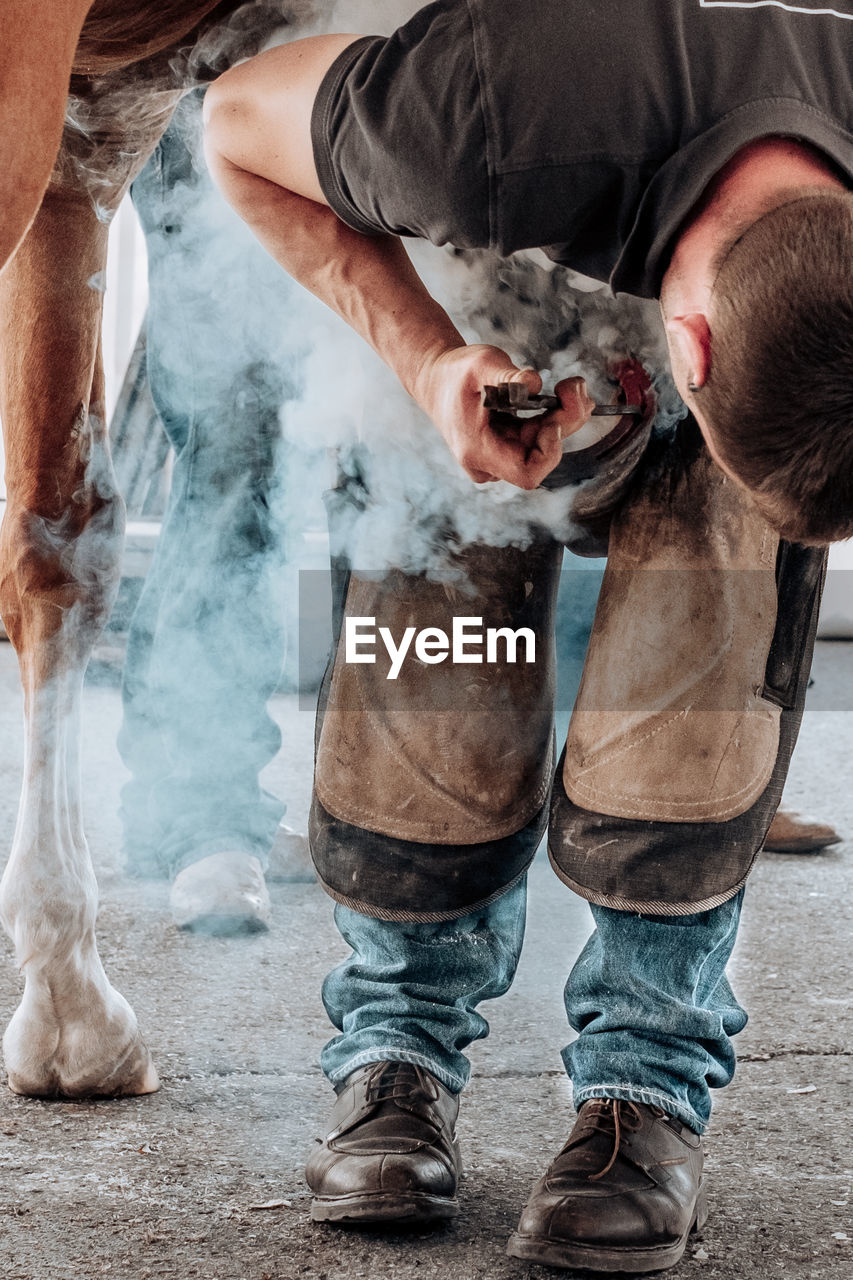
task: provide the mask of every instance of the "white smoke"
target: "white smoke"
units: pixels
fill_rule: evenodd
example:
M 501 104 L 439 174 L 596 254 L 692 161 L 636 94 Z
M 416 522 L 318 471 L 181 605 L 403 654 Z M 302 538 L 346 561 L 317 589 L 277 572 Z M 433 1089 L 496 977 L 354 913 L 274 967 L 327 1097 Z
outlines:
M 215 372 L 226 389 L 244 368 L 264 363 L 281 369 L 288 388 L 281 414 L 289 461 L 287 491 L 280 496 L 289 529 L 299 529 L 333 469 L 358 475 L 367 500 L 348 514 L 346 535 L 352 563 L 370 570 L 394 565 L 412 570 L 441 568 L 450 550 L 473 542 L 525 546 L 545 528 L 561 539 L 570 531 L 571 491 L 524 493 L 504 483 L 478 487 L 459 469 L 436 431 L 370 349 L 339 320 L 271 265 L 265 271 L 246 255 L 246 232 L 218 195 L 206 194 L 202 207 L 195 174 L 172 190 L 169 222 L 188 229 L 171 237 L 170 250 L 192 260 L 192 284 L 184 303 L 202 342 L 209 340 L 211 300 L 233 293 L 227 342 L 217 341 L 217 352 L 228 351 Z M 667 429 L 684 411 L 667 374 L 666 348 L 656 305 L 624 297 L 615 300 L 606 288 L 592 286 L 534 252 L 503 259 L 490 252 L 465 253 L 408 241 L 407 246 L 430 291 L 444 305 L 467 338 L 501 345 L 515 361 L 541 369 L 547 386 L 576 373 L 586 378 L 595 397 L 609 395 L 608 366 L 627 356 L 639 358 L 653 376 L 661 406 L 659 429 Z M 322 31 L 387 34 L 422 6 L 414 0 L 252 0 L 169 63 L 172 82 L 186 88 L 263 47 Z M 203 165 L 197 112 L 180 114 L 197 169 Z M 128 108 L 138 87 L 130 86 L 121 108 Z M 86 125 L 79 110 L 75 124 L 83 134 Z

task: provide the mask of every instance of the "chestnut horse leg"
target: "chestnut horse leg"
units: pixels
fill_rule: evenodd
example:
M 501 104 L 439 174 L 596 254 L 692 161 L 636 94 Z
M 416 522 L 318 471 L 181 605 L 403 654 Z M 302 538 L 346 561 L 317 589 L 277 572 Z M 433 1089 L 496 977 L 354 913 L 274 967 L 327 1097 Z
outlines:
M 60 142 L 72 63 L 82 25 L 93 0 L 5 0 L 0 11 L 0 161 L 0 270 L 15 250 L 36 213 L 49 180 Z
M 100 347 L 101 293 L 94 278 L 105 266 L 107 233 L 86 193 L 50 188 L 22 246 L 0 278 L 0 410 L 6 442 L 7 511 L 0 536 L 0 611 L 18 655 L 25 697 L 25 778 L 13 848 L 0 888 L 0 916 L 12 939 L 25 982 L 24 995 L 2 1042 L 11 1089 L 31 1095 L 105 1095 L 146 1093 L 158 1088 L 158 1079 L 129 1004 L 109 985 L 94 939 L 98 892 L 81 820 L 78 727 L 83 674 L 93 643 L 110 609 L 119 582 L 124 515 L 109 456 L 105 425 Z

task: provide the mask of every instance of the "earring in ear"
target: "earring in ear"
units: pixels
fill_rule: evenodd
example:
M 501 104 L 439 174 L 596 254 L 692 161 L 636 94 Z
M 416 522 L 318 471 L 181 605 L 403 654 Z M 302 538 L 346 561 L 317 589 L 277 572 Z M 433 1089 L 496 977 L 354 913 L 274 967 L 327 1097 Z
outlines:
M 689 381 L 687 385 L 688 392 L 695 393 L 700 390 L 700 386 L 694 381 Z

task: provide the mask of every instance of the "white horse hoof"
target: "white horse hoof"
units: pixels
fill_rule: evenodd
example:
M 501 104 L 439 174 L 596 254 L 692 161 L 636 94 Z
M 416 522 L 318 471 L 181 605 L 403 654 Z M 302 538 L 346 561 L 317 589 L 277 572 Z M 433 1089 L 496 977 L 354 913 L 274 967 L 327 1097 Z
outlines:
M 12 1055 L 6 1050 L 8 1087 L 12 1092 L 23 1096 L 71 1099 L 104 1097 L 140 1096 L 156 1092 L 160 1087 L 159 1078 L 147 1048 L 141 1040 L 136 1040 L 115 1066 L 93 1065 L 91 1069 L 70 1075 L 57 1064 L 40 1064 L 41 1070 L 17 1070 L 10 1060 Z
M 180 928 L 216 935 L 227 935 L 265 930 L 269 927 L 271 912 L 270 900 L 259 859 L 247 852 L 213 854 L 194 862 L 179 873 L 173 883 L 170 895 L 170 906 L 174 921 Z
M 159 1089 L 159 1080 L 149 1052 L 138 1031 L 135 1017 L 126 1000 L 105 981 L 99 959 L 95 961 L 97 971 L 88 981 L 85 974 L 71 997 L 57 985 L 50 995 L 41 975 L 34 975 L 3 1037 L 3 1046 L 9 1089 L 18 1094 L 35 1097 L 63 1097 L 67 1098 L 131 1096 L 151 1093 Z M 72 998 L 81 995 L 79 1004 Z

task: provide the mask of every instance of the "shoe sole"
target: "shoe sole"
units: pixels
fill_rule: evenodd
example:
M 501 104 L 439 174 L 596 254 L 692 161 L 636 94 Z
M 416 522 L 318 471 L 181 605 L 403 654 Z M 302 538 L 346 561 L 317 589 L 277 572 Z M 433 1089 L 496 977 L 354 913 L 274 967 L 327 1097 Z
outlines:
M 588 1246 L 570 1241 L 557 1241 L 513 1234 L 507 1245 L 507 1254 L 511 1257 L 548 1266 L 589 1271 L 647 1273 L 668 1269 L 678 1263 L 684 1255 L 689 1237 L 704 1226 L 708 1216 L 705 1187 L 701 1187 L 698 1195 L 692 1224 L 683 1237 L 671 1245 L 637 1249 L 605 1248 L 598 1246 Z
M 458 1200 L 421 1193 L 403 1194 L 380 1193 L 359 1193 L 345 1197 L 315 1197 L 311 1203 L 310 1214 L 313 1221 L 360 1225 L 373 1223 L 426 1224 L 446 1220 L 459 1215 Z
M 764 844 L 763 851 L 785 854 L 807 854 L 816 853 L 842 843 L 842 838 L 837 836 L 829 839 L 807 838 L 794 839 L 787 841 L 780 840 Z

